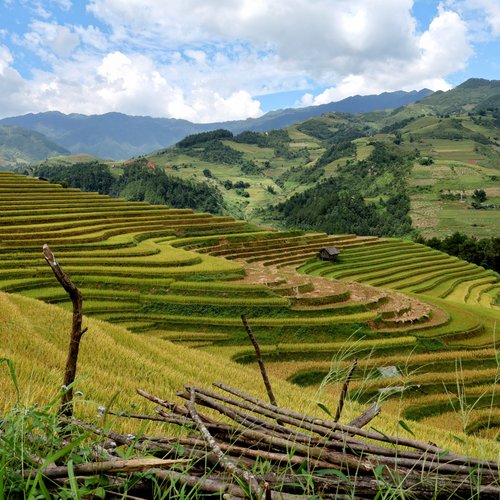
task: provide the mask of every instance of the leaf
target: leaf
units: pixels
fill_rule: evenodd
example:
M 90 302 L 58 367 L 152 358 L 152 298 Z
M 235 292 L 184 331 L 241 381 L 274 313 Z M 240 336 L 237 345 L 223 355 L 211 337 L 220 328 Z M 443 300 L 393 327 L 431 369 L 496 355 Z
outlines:
M 332 414 L 329 410 L 323 403 L 319 402 L 316 404 L 326 413 L 333 419 L 334 419 L 333 415 Z
M 20 394 L 19 387 L 13 361 L 9 358 L 0 358 L 0 364 L 2 363 L 6 363 L 9 369 L 10 375 L 14 384 L 16 390 L 17 398 L 18 403 L 20 399 Z
M 335 469 L 331 468 L 333 469 L 316 469 L 314 470 L 314 474 L 329 475 L 333 475 L 338 477 L 346 481 L 349 481 L 349 479 L 342 471 Z
M 462 439 L 459 437 L 455 435 L 452 435 L 453 440 L 454 439 L 461 444 L 466 444 L 466 442 Z
M 379 464 L 374 470 L 374 474 L 376 478 L 381 479 L 383 480 L 382 473 L 384 469 L 384 465 L 383 464 Z
M 73 449 L 80 445 L 84 440 L 88 438 L 89 434 L 83 434 L 83 435 L 71 442 L 63 448 L 52 454 L 47 457 L 43 463 L 34 479 L 30 492 L 28 494 L 28 498 L 33 498 L 36 488 L 39 483 L 41 484 L 42 476 L 42 472 L 44 468 L 58 460 L 69 453 Z
M 379 430 L 374 427 L 371 427 L 371 429 L 380 434 L 387 439 L 390 439 L 388 435 Z
M 78 499 L 82 498 L 81 497 L 78 484 L 75 475 L 73 465 L 73 461 L 69 460 L 67 464 L 68 472 L 68 476 L 72 493 L 72 497 Z
M 411 429 L 406 423 L 404 420 L 399 420 L 399 422 L 398 422 L 401 427 L 408 432 L 413 436 L 415 436 L 414 432 Z

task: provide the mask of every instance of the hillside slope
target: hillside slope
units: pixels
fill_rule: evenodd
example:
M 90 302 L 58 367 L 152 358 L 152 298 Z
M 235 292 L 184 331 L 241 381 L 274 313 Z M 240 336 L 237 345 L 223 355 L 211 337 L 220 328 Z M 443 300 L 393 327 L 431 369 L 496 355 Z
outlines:
M 52 156 L 69 154 L 69 151 L 57 144 L 51 141 L 45 136 L 38 132 L 17 126 L 0 125 L 0 166 L 4 165 L 15 166 L 26 165 L 32 162 L 45 159 Z
M 304 385 L 319 385 L 333 363 L 344 364 L 355 354 L 369 366 L 350 395 L 354 401 L 379 398 L 384 387 L 426 385 L 425 397 L 410 391 L 391 403 L 413 420 L 433 418 L 433 425 L 445 425 L 457 431 L 494 433 L 500 421 L 494 382 L 500 375 L 494 346 L 496 323 L 500 321 L 498 302 L 500 275 L 423 246 L 397 239 L 269 230 L 224 217 L 121 200 L 54 185 L 24 176 L 0 173 L 0 289 L 70 307 L 68 297 L 55 281 L 41 255 L 41 246 L 48 242 L 63 267 L 83 291 L 85 314 L 123 326 L 142 338 L 175 341 L 195 349 L 213 352 L 223 362 L 232 359 L 244 364 L 255 362 L 239 315 L 247 314 L 273 375 Z M 450 406 L 450 390 L 456 382 L 458 361 L 465 367 L 481 358 L 482 367 L 467 371 L 463 394 L 483 402 L 469 412 L 469 422 L 464 426 Z M 321 247 L 338 247 L 341 253 L 336 263 L 320 262 L 316 256 Z M 384 365 L 390 358 L 398 370 L 396 379 L 369 373 Z M 418 374 L 405 368 L 420 365 Z M 484 414 L 483 404 L 489 403 L 490 413 Z
M 84 393 L 77 397 L 75 407 L 76 416 L 100 425 L 97 407 L 105 405 L 116 411 L 151 412 L 151 404 L 135 394 L 138 387 L 167 399 L 175 399 L 173 394 L 187 384 L 207 388 L 217 380 L 265 400 L 266 395 L 257 369 L 241 366 L 214 355 L 190 349 L 158 339 L 135 335 L 118 326 L 84 317 L 84 324 L 89 329 L 82 339 L 75 389 Z M 56 306 L 48 305 L 33 299 L 0 292 L 0 357 L 13 361 L 21 398 L 21 405 L 47 404 L 58 394 L 66 357 L 71 314 Z M 455 434 L 415 423 L 411 426 L 420 439 L 433 441 L 454 451 L 480 457 L 497 458 L 498 448 L 494 442 L 470 437 L 461 433 Z M 314 391 L 300 388 L 272 376 L 272 384 L 277 400 L 282 406 L 322 418 L 324 414 L 317 406 L 318 396 L 329 405 L 331 396 L 320 395 Z M 175 434 L 177 430 L 108 415 L 106 419 L 107 425 L 119 432 L 128 433 L 133 432 Z M 0 366 L 0 408 L 2 412 L 8 411 L 16 403 L 17 395 L 6 365 Z M 401 434 L 401 428 L 397 423 L 398 415 L 386 412 L 375 421 L 378 429 L 389 434 Z M 347 420 L 360 413 L 361 406 L 354 404 L 347 404 L 342 418 Z
M 328 198 L 317 199 L 316 192 L 329 190 L 336 195 L 345 190 L 345 181 L 350 180 L 350 189 L 359 199 L 355 205 L 371 210 L 370 216 L 362 219 L 376 218 L 388 210 L 387 202 L 396 196 L 403 197 L 408 207 L 401 220 L 411 216 L 413 227 L 427 237 L 443 237 L 456 231 L 480 237 L 494 237 L 500 233 L 500 110 L 495 104 L 499 82 L 472 80 L 448 92 L 430 96 L 417 103 L 392 111 L 382 111 L 357 115 L 330 113 L 308 120 L 285 129 L 263 133 L 245 132 L 216 139 L 202 134 L 191 136 L 189 147 L 182 143 L 148 156 L 149 160 L 175 176 L 200 179 L 219 189 L 224 197 L 230 214 L 255 222 L 276 224 L 282 227 L 306 227 L 310 229 L 336 231 L 366 231 L 357 224 L 346 229 L 341 225 L 334 227 L 321 217 L 321 212 L 333 219 L 345 208 L 333 202 L 327 212 Z M 304 199 L 310 198 L 314 217 L 298 221 L 302 217 L 287 217 L 294 207 L 288 200 L 305 191 Z M 376 154 L 381 145 L 400 159 L 401 168 L 388 176 L 384 166 L 393 161 Z M 488 199 L 483 205 L 473 205 L 474 190 L 484 190 Z M 267 207 L 283 204 L 276 217 Z M 375 226 L 393 228 L 393 224 L 377 220 Z M 390 232 L 364 232 L 364 234 L 395 234 Z

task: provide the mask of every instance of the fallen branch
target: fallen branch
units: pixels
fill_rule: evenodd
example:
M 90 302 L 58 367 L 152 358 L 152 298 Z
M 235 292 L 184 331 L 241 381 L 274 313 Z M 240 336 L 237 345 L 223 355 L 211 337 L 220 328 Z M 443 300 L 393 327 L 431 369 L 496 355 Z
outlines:
M 372 421 L 375 417 L 379 415 L 381 410 L 380 406 L 375 402 L 364 412 L 360 415 L 347 424 L 352 427 L 362 428 Z
M 168 460 L 151 458 L 140 459 L 118 460 L 99 462 L 95 462 L 73 465 L 73 471 L 75 475 L 95 475 L 109 473 L 129 473 L 146 470 L 157 467 L 165 467 L 177 464 L 190 462 L 190 459 L 184 459 Z M 52 466 L 41 470 L 41 474 L 45 477 L 50 478 L 61 478 L 68 477 L 68 466 Z M 25 478 L 33 478 L 40 472 L 37 470 L 25 471 Z
M 232 475 L 248 484 L 251 491 L 257 498 L 260 498 L 261 489 L 254 476 L 247 471 L 238 469 L 231 461 L 227 459 L 215 440 L 211 435 L 196 410 L 194 402 L 195 402 L 195 394 L 192 388 L 190 401 L 186 402 L 186 406 L 193 420 L 197 425 L 204 438 L 210 446 L 219 459 L 222 466 L 226 470 Z

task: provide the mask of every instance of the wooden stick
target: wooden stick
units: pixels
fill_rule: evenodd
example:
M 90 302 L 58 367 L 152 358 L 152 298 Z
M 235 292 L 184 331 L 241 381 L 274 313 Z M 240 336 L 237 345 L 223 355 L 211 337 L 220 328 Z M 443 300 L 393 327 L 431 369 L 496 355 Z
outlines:
M 192 419 L 197 425 L 204 438 L 218 457 L 223 468 L 233 476 L 247 483 L 252 493 L 256 498 L 260 498 L 261 494 L 261 489 L 254 476 L 245 470 L 241 470 L 234 465 L 224 454 L 206 427 L 196 410 L 194 402 L 195 402 L 195 393 L 192 389 L 190 400 L 185 403 Z
M 61 403 L 59 414 L 68 417 L 73 416 L 73 386 L 76 376 L 77 364 L 80 342 L 81 338 L 87 329 L 82 329 L 82 317 L 83 313 L 82 306 L 82 297 L 81 293 L 71 280 L 64 272 L 47 244 L 43 244 L 43 254 L 46 261 L 49 265 L 60 284 L 69 295 L 73 305 L 73 310 L 72 327 L 68 355 L 65 370 Z
M 446 453 L 448 451 L 430 444 L 407 438 L 390 436 L 381 433 L 377 431 L 370 431 L 338 423 L 330 422 L 314 417 L 307 416 L 294 411 L 271 405 L 257 398 L 250 396 L 221 383 L 215 383 L 214 385 L 219 388 L 253 403 L 263 408 L 276 412 L 282 417 L 287 416 L 298 419 L 304 422 L 308 422 L 326 429 L 337 430 L 352 436 L 358 435 L 367 438 L 413 448 L 421 450 L 425 452 L 440 454 Z M 457 457 L 460 455 L 453 455 Z
M 357 417 L 351 421 L 348 425 L 354 427 L 361 428 L 365 426 L 377 416 L 381 413 L 381 409 L 378 403 L 374 402 L 367 410 Z
M 185 416 L 190 415 L 186 408 L 173 402 L 167 401 L 155 396 L 140 389 L 136 389 L 136 392 L 143 397 L 170 410 L 172 412 L 179 415 Z M 203 415 L 199 414 L 204 421 L 208 423 L 218 423 L 213 419 L 211 419 Z M 163 412 L 162 415 L 166 415 Z
M 345 399 L 348 389 L 353 373 L 356 368 L 358 360 L 355 358 L 347 374 L 346 379 L 343 385 L 336 412 L 335 419 L 334 417 L 334 422 L 338 422 L 340 418 L 344 405 Z
M 163 467 L 181 463 L 187 463 L 191 461 L 190 459 L 184 459 L 168 460 L 152 458 L 147 458 L 143 459 L 139 459 L 119 460 L 78 464 L 73 464 L 73 470 L 76 475 L 95 475 L 105 473 L 115 473 L 122 472 L 129 473 L 147 470 L 156 467 Z M 68 477 L 68 466 L 57 466 L 42 469 L 42 476 L 49 478 L 55 478 Z M 25 478 L 32 478 L 36 476 L 39 470 L 32 470 L 25 473 Z
M 275 397 L 268 377 L 263 359 L 261 353 L 259 345 L 248 323 L 246 315 L 241 315 L 242 322 L 253 345 L 255 350 L 257 359 L 266 390 L 271 404 L 277 406 L 276 398 Z

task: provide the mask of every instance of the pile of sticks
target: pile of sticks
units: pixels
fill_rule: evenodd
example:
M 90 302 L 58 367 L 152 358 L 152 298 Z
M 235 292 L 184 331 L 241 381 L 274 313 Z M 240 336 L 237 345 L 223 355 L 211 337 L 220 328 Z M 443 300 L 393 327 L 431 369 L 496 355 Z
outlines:
M 148 472 L 169 485 L 187 488 L 198 496 L 216 494 L 232 498 L 301 498 L 312 495 L 323 498 L 371 498 L 383 492 L 403 492 L 404 498 L 500 498 L 499 462 L 476 459 L 450 452 L 435 445 L 362 428 L 377 413 L 373 406 L 359 418 L 347 425 L 312 417 L 271 404 L 223 384 L 217 383 L 218 392 L 190 386 L 178 394 L 185 404 L 165 400 L 141 390 L 136 392 L 157 405 L 154 415 L 138 414 L 121 415 L 131 418 L 176 424 L 187 430 L 186 437 L 144 436 L 123 435 L 100 429 L 72 419 L 73 423 L 112 439 L 119 445 L 127 445 L 172 462 L 149 467 Z M 202 413 L 202 407 L 211 411 Z

